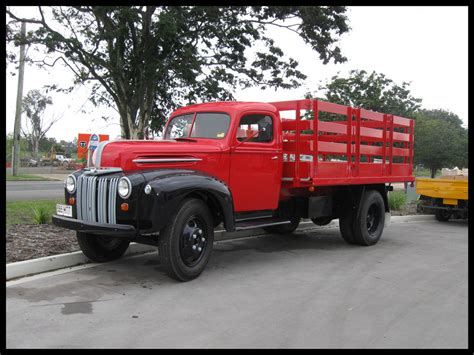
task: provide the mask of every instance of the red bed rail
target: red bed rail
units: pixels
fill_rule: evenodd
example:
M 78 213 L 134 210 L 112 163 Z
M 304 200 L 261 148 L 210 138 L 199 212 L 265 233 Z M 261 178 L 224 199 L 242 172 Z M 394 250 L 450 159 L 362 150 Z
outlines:
M 413 157 L 414 120 L 406 118 L 342 105 L 319 100 L 307 99 L 293 101 L 271 102 L 279 111 L 282 121 L 284 158 L 283 181 L 292 186 L 358 184 L 398 182 L 415 181 L 412 173 Z M 320 119 L 322 112 L 344 116 L 344 120 L 333 121 Z M 285 118 L 285 111 L 293 111 L 294 119 Z M 302 110 L 307 111 L 302 119 Z

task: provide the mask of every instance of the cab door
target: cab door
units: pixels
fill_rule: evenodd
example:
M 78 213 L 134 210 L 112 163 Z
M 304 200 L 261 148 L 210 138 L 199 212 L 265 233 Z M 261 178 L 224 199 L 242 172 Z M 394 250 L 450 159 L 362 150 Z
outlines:
M 234 203 L 235 212 L 266 210 L 275 210 L 278 206 L 282 173 L 282 155 L 280 127 L 278 117 L 271 113 L 261 111 L 243 112 L 237 122 L 237 128 L 231 140 L 230 187 Z

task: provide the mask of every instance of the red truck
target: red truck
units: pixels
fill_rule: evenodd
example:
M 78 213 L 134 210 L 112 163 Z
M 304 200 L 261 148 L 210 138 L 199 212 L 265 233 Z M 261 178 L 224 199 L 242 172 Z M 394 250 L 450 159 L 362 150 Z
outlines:
M 181 281 L 188 281 L 200 275 L 210 258 L 214 237 L 214 228 L 221 223 L 228 232 L 261 227 L 271 233 L 293 233 L 302 218 L 309 218 L 316 224 L 323 225 L 338 217 L 342 237 L 347 243 L 367 246 L 376 244 L 381 237 L 389 210 L 387 195 L 391 182 L 412 182 L 414 120 L 318 100 L 307 99 L 291 101 L 266 103 L 252 102 L 217 102 L 192 105 L 180 108 L 172 113 L 165 127 L 163 141 L 102 141 L 93 154 L 91 166 L 75 172 L 65 180 L 65 204 L 58 205 L 53 220 L 54 224 L 77 231 L 78 242 L 84 254 L 93 261 L 103 262 L 121 258 L 131 241 L 158 246 L 160 261 L 169 276 Z

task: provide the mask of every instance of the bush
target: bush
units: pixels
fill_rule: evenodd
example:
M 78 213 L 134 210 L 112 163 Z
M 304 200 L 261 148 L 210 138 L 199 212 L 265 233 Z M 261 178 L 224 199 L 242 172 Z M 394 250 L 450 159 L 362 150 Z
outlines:
M 51 215 L 49 209 L 44 206 L 40 206 L 38 207 L 34 207 L 33 210 L 34 214 L 33 219 L 34 220 L 36 224 L 47 224 L 49 220 Z
M 400 210 L 406 203 L 407 199 L 406 194 L 402 191 L 390 191 L 388 195 L 388 201 L 390 209 L 391 210 Z

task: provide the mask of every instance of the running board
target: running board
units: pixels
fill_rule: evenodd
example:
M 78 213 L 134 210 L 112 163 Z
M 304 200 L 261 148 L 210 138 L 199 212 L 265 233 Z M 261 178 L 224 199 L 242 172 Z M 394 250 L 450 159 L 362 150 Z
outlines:
M 249 220 L 238 222 L 235 223 L 235 230 L 237 231 L 241 230 L 245 230 L 263 227 L 278 225 L 292 223 L 288 220 L 285 220 L 273 218 L 261 218 L 263 219 L 253 220 Z

